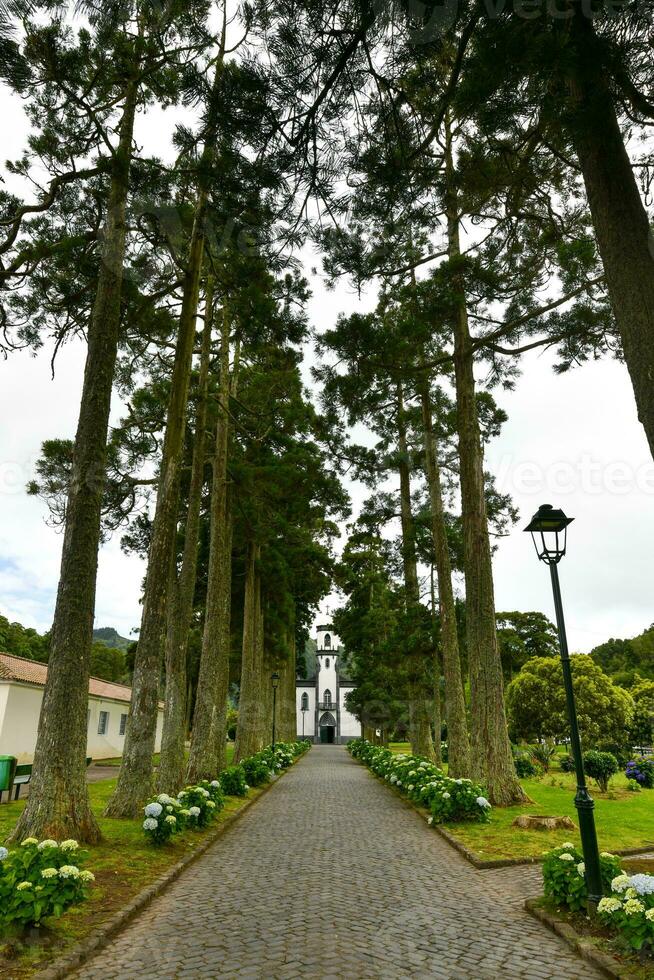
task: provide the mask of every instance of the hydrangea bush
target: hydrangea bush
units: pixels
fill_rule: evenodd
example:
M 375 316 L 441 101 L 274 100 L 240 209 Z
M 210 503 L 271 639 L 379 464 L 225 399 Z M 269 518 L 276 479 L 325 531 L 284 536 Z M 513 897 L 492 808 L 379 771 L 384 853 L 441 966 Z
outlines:
M 217 779 L 203 781 L 194 786 L 187 786 L 175 798 L 163 793 L 152 798 L 145 806 L 142 827 L 147 838 L 153 843 L 159 845 L 167 843 L 174 835 L 187 829 L 205 829 L 225 805 L 225 795 L 242 797 L 246 795 L 251 785 L 261 785 L 269 780 L 278 770 L 289 767 L 295 758 L 310 748 L 310 742 L 279 743 L 274 750 L 270 747 L 245 760 L 240 764 L 226 768 Z
M 49 839 L 40 842 L 34 838 L 28 838 L 17 848 L 9 852 L 5 847 L 0 847 L 0 923 L 3 927 L 13 923 L 25 926 L 39 926 L 44 919 L 59 916 L 70 906 L 84 900 L 87 896 L 89 886 L 94 880 L 94 875 L 81 867 L 87 856 L 87 852 L 80 849 L 76 841 L 68 840 L 61 843 Z
M 605 925 L 615 930 L 633 950 L 654 950 L 654 875 L 640 873 L 631 875 L 619 874 L 610 883 L 610 894 L 600 900 L 598 907 L 598 914 Z
M 585 877 L 585 869 L 582 853 L 569 841 L 545 854 L 543 865 L 544 894 L 560 907 L 565 907 L 573 911 L 585 910 L 588 895 Z M 609 892 L 612 880 L 620 873 L 621 866 L 619 858 L 604 851 L 600 856 L 600 866 L 604 891 Z
M 625 775 L 628 780 L 633 780 L 635 784 L 643 788 L 654 788 L 654 760 L 642 757 L 631 760 L 626 764 Z
M 415 803 L 431 811 L 430 824 L 446 822 L 472 821 L 483 822 L 489 819 L 491 805 L 485 797 L 481 786 L 466 779 L 454 779 L 446 776 L 439 767 L 425 759 L 407 754 L 395 754 L 381 746 L 377 746 L 365 740 L 357 740 L 349 743 L 348 748 L 353 756 Z

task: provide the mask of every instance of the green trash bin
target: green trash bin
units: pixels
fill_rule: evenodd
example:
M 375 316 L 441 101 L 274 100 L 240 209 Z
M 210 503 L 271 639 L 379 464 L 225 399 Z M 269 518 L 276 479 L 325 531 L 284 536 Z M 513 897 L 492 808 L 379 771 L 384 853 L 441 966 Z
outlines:
M 10 756 L 4 756 L 0 755 L 0 792 L 7 791 L 11 789 L 12 784 L 17 761 L 16 757 Z

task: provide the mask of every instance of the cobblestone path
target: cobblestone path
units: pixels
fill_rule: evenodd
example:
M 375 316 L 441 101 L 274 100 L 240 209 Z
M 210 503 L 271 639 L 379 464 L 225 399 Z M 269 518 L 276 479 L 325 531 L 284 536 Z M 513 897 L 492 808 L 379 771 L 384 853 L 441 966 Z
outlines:
M 316 746 L 280 782 L 101 953 L 75 975 L 80 978 L 276 978 L 315 978 L 319 980 L 416 977 L 461 980 L 597 978 L 599 974 L 521 909 L 522 900 L 539 892 L 539 870 L 529 867 L 480 872 L 474 869 L 382 784 L 350 758 L 343 747 Z

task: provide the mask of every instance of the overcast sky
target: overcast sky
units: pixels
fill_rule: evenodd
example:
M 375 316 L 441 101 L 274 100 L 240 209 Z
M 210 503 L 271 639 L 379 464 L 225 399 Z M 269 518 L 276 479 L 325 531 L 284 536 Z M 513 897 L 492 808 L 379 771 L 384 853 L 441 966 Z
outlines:
M 524 359 L 522 376 L 514 392 L 495 392 L 496 399 L 510 416 L 501 436 L 487 450 L 487 468 L 495 474 L 499 491 L 511 493 L 521 515 L 518 526 L 499 545 L 494 565 L 497 609 L 501 611 L 538 609 L 553 617 L 547 569 L 537 561 L 529 538 L 521 530 L 541 502 L 559 505 L 576 520 L 569 531 L 569 553 L 560 568 L 571 649 L 586 651 L 611 636 L 633 636 L 654 622 L 654 593 L 651 568 L 654 539 L 654 468 L 637 414 L 626 368 L 613 360 L 592 363 L 561 377 L 553 375 L 550 355 L 533 353 Z M 42 631 L 50 627 L 56 594 L 62 535 L 46 525 L 45 504 L 25 494 L 43 439 L 74 436 L 84 363 L 84 346 L 77 342 L 64 347 L 58 356 L 54 380 L 50 372 L 50 349 L 34 357 L 27 352 L 16 353 L 0 363 L 0 613 Z M 101 549 L 97 593 L 96 626 L 114 626 L 125 637 L 139 624 L 143 562 L 121 554 L 118 536 Z M 328 293 L 317 278 L 310 276 L 314 292 L 310 305 L 311 324 L 320 331 L 332 326 L 338 313 L 356 310 L 360 301 L 346 286 Z M 7 93 L 0 90 L 0 112 L 5 123 L 2 155 L 14 158 L 21 151 L 25 130 L 21 108 L 10 104 Z M 141 120 L 139 141 L 161 139 L 161 120 L 151 112 L 147 121 Z M 308 256 L 307 268 L 320 263 L 317 256 Z M 357 503 L 366 494 L 353 488 Z M 113 404 L 114 419 L 122 406 Z

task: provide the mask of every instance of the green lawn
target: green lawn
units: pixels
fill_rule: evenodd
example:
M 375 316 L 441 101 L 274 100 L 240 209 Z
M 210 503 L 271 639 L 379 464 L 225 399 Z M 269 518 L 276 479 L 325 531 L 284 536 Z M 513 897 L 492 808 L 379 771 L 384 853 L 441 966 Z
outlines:
M 126 904 L 129 900 L 202 842 L 205 836 L 202 832 L 188 831 L 175 837 L 165 847 L 156 847 L 145 840 L 140 820 L 105 819 L 101 814 L 116 784 L 114 778 L 88 785 L 92 808 L 98 817 L 104 840 L 91 848 L 86 867 L 95 874 L 96 880 L 88 902 L 68 910 L 60 920 L 53 920 L 51 930 L 52 945 L 48 947 L 7 942 L 3 947 L 0 939 L 0 975 L 10 974 L 12 978 L 23 978 L 42 968 L 71 942 L 78 941 Z M 4 841 L 14 825 L 25 801 L 0 805 L 0 841 Z M 245 799 L 229 797 L 213 825 L 218 825 L 252 798 L 260 795 L 262 789 L 251 789 Z
M 537 779 L 522 779 L 522 785 L 533 804 L 493 810 L 491 822 L 487 824 L 445 824 L 446 829 L 481 859 L 486 861 L 511 858 L 540 858 L 544 851 L 569 840 L 580 845 L 578 831 L 528 831 L 512 827 L 513 820 L 522 813 L 569 816 L 577 826 L 577 815 L 574 803 L 576 784 L 574 775 L 555 769 Z M 600 849 L 608 851 L 628 850 L 641 847 L 654 847 L 654 790 L 635 793 L 627 790 L 628 782 L 623 774 L 619 774 L 611 781 L 608 793 L 602 794 L 591 780 L 588 785 L 596 804 L 595 813 Z M 409 743 L 391 743 L 389 747 L 394 753 L 410 752 Z

